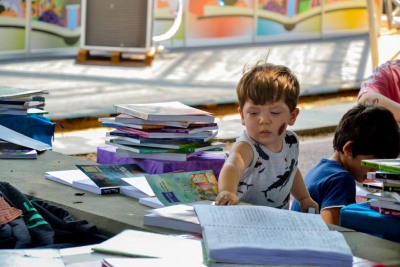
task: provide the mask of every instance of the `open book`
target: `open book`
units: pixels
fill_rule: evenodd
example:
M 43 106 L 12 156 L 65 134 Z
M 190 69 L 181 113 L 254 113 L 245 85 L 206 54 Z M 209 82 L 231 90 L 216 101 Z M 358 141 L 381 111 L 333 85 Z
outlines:
M 195 205 L 194 208 L 200 222 L 207 255 L 209 260 L 219 262 L 257 264 L 301 265 L 312 266 L 352 266 L 352 252 L 342 234 L 336 231 L 331 231 L 322 219 L 320 215 L 303 213 L 285 210 L 264 206 L 229 206 Z
M 194 212 L 193 205 L 213 205 L 213 201 L 207 201 L 203 201 L 185 204 L 181 204 L 158 208 L 151 210 L 150 213 L 145 215 L 143 223 L 145 225 L 177 230 L 182 231 L 196 233 L 201 233 L 201 229 L 200 224 L 198 218 Z
M 165 235 L 135 230 L 127 229 L 120 233 L 101 243 L 97 244 L 92 247 L 93 251 L 101 253 L 118 255 L 130 257 L 147 257 L 167 259 L 174 259 L 178 263 L 181 261 L 188 260 L 199 263 L 203 263 L 202 246 L 200 240 L 169 235 Z

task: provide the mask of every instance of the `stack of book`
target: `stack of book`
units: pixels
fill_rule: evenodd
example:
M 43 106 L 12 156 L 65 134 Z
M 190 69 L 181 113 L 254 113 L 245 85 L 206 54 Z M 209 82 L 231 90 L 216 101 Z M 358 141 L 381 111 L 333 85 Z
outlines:
M 20 158 L 29 159 L 36 159 L 37 157 L 37 151 L 34 149 L 27 147 L 23 146 L 0 139 L 0 159 L 16 159 Z
M 47 91 L 39 90 L 32 90 L 20 88 L 6 87 L 2 86 L 0 89 L 0 115 L 17 115 L 40 114 L 47 114 L 47 112 L 43 109 L 45 105 L 45 97 L 42 95 L 47 94 Z
M 19 115 L 24 116 L 31 114 L 46 114 L 47 112 L 43 108 L 45 104 L 45 98 L 42 96 L 48 92 L 41 90 L 33 90 L 1 86 L 0 89 L 0 116 L 7 115 Z M 18 133 L 1 125 L 0 126 L 0 135 L 3 139 L 0 139 L 0 158 L 7 159 L 26 158 L 33 159 L 37 159 L 37 151 L 34 149 L 43 150 L 48 148 L 42 148 L 41 145 L 37 146 L 32 144 L 32 139 Z
M 114 129 L 107 133 L 106 144 L 111 145 L 116 147 L 116 154 L 118 157 L 177 161 L 185 161 L 192 156 L 197 155 L 206 151 L 222 151 L 225 146 L 223 142 L 217 142 L 212 139 L 216 137 L 218 130 L 218 126 L 213 115 L 205 111 L 188 106 L 179 102 L 166 102 L 162 103 L 138 104 L 114 104 L 115 112 L 120 114 L 115 117 L 99 118 L 102 125 Z
M 382 214 L 396 216 L 400 217 L 400 158 L 395 159 L 384 159 L 362 160 L 361 165 L 376 169 L 376 171 L 370 172 L 367 175 L 368 181 L 363 183 L 363 186 L 373 191 L 367 194 L 368 202 L 372 208 L 378 211 Z

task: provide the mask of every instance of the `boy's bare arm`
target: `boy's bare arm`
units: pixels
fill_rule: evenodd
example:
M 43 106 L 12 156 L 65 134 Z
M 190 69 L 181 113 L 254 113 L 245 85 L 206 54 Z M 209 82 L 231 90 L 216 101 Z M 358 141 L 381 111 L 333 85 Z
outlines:
M 253 153 L 251 147 L 246 143 L 240 143 L 235 145 L 231 151 L 229 156 L 223 166 L 219 175 L 218 181 L 218 185 L 219 193 L 214 204 L 219 205 L 233 205 L 238 203 L 238 199 L 236 194 L 237 190 L 237 186 L 240 178 L 243 174 L 246 168 L 249 166 L 253 159 Z
M 313 200 L 312 200 L 306 187 L 304 182 L 303 177 L 299 169 L 297 169 L 292 186 L 291 191 L 292 196 L 299 202 L 302 212 L 308 212 L 309 207 L 310 208 L 314 208 L 316 213 L 319 213 L 319 207 L 317 203 Z
M 339 207 L 335 208 L 326 208 L 321 211 L 321 216 L 326 223 L 331 224 L 339 225 L 340 223 L 340 212 L 341 208 Z

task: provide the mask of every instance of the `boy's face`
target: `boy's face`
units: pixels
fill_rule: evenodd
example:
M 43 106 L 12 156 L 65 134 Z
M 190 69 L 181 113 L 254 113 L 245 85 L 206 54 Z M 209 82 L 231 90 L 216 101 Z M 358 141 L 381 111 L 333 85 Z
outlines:
M 283 100 L 272 103 L 268 103 L 263 105 L 255 105 L 252 100 L 247 100 L 242 110 L 239 109 L 242 123 L 246 128 L 248 134 L 252 139 L 265 146 L 272 151 L 279 152 L 282 147 L 282 140 L 288 125 L 293 125 L 299 112 L 300 111 L 296 108 L 292 113 Z
M 353 175 L 354 179 L 358 182 L 362 182 L 366 179 L 367 173 L 367 172 L 371 172 L 377 170 L 372 168 L 364 166 L 361 166 L 361 160 L 368 159 L 376 159 L 372 156 L 362 155 L 358 155 L 354 158 L 353 159 L 351 155 L 347 158 L 345 165 L 346 164 L 345 168 Z

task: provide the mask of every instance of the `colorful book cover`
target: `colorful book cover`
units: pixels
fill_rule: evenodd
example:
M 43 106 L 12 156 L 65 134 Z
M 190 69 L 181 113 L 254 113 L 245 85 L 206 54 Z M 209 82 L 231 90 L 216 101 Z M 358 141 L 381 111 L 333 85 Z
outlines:
M 205 200 L 214 201 L 218 193 L 218 187 L 216 178 L 212 170 L 203 170 L 205 171 L 184 172 L 164 173 L 166 174 L 145 175 L 147 181 L 157 197 L 164 206 L 168 206 L 180 204 L 185 204 Z
M 100 188 L 106 187 L 131 186 L 126 182 L 122 178 L 142 176 L 144 172 L 140 166 L 136 164 L 110 164 L 98 165 L 91 164 L 87 165 L 75 165 L 87 176 Z

